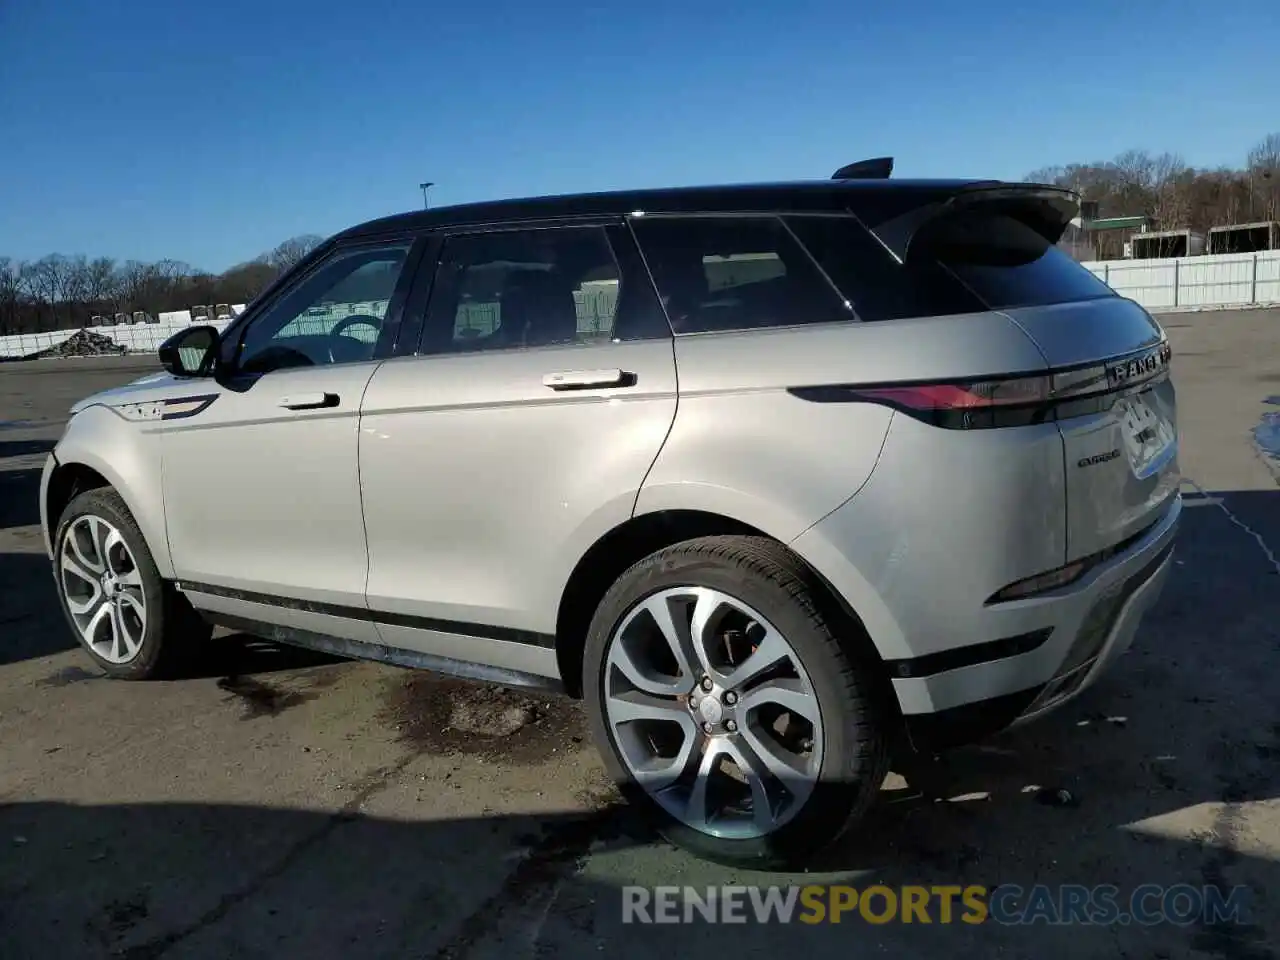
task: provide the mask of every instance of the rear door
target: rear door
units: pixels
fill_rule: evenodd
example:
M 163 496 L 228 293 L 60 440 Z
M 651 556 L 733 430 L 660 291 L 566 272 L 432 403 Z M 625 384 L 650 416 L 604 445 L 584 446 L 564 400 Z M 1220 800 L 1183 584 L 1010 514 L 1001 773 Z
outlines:
M 377 369 L 365 394 L 361 418 L 360 471 L 369 554 L 367 602 L 376 611 L 386 643 L 431 654 L 533 672 L 554 672 L 553 635 L 561 589 L 574 565 L 596 539 L 631 516 L 636 495 L 670 428 L 676 410 L 676 373 L 671 332 L 625 226 L 607 221 L 452 232 L 444 238 L 434 276 L 420 351 L 389 360 Z
M 1169 371 L 1169 344 L 1159 324 L 1141 306 L 1122 298 L 1045 237 L 1045 222 L 1024 217 L 1006 195 L 993 205 L 976 202 L 930 222 L 913 238 L 909 257 L 931 259 L 986 306 L 1013 319 L 1037 344 L 1053 371 L 1054 412 L 1063 438 L 1066 476 L 1068 562 L 1116 546 L 1156 522 L 1178 489 L 1176 399 Z

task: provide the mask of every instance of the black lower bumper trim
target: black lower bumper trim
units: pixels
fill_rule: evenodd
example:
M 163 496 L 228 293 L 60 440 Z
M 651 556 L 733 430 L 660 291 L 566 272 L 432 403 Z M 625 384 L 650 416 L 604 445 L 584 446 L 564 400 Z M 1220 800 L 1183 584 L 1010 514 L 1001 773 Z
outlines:
M 1043 689 L 1043 684 L 1029 689 L 951 708 L 929 714 L 909 715 L 904 718 L 906 729 L 912 748 L 918 753 L 931 754 L 981 741 L 1007 728 L 1032 704 Z

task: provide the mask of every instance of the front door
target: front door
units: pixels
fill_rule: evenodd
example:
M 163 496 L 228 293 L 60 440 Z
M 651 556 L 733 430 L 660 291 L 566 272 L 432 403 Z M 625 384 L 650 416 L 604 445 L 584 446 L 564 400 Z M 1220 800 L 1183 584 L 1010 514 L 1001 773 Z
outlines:
M 328 605 L 363 609 L 367 556 L 360 497 L 358 462 L 360 400 L 378 364 L 388 327 L 399 320 L 410 240 L 335 248 L 232 333 L 237 342 L 224 346 L 223 356 L 231 358 L 215 381 L 193 381 L 192 393 L 206 396 L 166 418 L 162 440 L 164 501 L 169 543 L 177 577 L 189 593 L 255 602 L 253 608 L 234 611 L 256 616 L 273 607 L 316 610 Z

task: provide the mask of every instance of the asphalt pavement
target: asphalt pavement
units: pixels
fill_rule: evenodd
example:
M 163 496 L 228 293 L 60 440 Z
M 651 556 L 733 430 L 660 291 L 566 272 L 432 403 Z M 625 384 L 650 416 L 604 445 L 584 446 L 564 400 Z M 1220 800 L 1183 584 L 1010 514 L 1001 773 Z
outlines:
M 801 950 L 814 960 L 836 956 L 1106 958 L 1276 958 L 1280 932 L 1280 673 L 1280 487 L 1250 440 L 1271 395 L 1280 394 L 1280 311 L 1194 313 L 1167 317 L 1179 395 L 1187 508 L 1171 580 L 1128 655 L 1088 694 L 1044 721 L 945 757 L 920 785 L 892 777 L 869 824 L 803 877 L 736 870 L 701 862 L 638 830 L 606 783 L 576 702 L 453 681 L 380 665 L 344 662 L 227 635 L 193 677 L 136 685 L 103 679 L 79 651 L 58 609 L 38 529 L 36 494 L 40 468 L 76 398 L 156 368 L 149 358 L 0 363 L 0 956 L 7 958 L 449 957 L 750 956 Z M 790 882 L 906 885 L 1157 885 L 1250 891 L 1247 924 L 1085 925 L 843 922 L 823 925 L 623 925 L 621 905 L 625 885 L 765 885 Z

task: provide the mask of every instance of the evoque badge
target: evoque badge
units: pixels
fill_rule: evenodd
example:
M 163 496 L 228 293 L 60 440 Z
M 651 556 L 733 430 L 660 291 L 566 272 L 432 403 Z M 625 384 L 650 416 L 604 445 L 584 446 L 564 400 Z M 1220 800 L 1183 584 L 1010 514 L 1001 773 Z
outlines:
M 1119 457 L 1122 452 L 1118 449 L 1114 449 L 1105 453 L 1083 458 L 1077 462 L 1077 467 L 1082 468 L 1097 465 L 1111 461 Z

